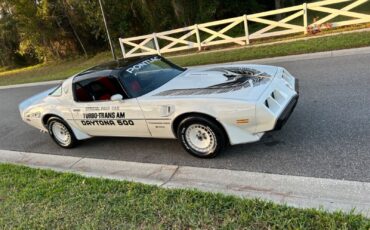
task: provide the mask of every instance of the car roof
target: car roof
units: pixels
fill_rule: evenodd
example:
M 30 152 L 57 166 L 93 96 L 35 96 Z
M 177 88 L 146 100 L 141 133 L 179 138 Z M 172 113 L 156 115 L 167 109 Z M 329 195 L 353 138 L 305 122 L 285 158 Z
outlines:
M 120 70 L 127 67 L 146 59 L 150 58 L 158 55 L 153 55 L 149 56 L 142 56 L 130 58 L 122 59 L 116 59 L 118 60 L 108 62 L 95 66 L 83 71 L 78 74 L 74 76 L 73 81 L 74 82 L 91 78 L 98 76 L 100 73 L 102 77 L 103 76 L 109 75 L 112 71 L 119 70 Z

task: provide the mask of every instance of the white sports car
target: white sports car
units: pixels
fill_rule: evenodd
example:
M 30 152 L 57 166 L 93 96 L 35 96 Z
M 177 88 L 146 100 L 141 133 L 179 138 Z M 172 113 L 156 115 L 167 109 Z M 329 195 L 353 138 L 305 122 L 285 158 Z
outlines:
M 268 131 L 280 129 L 294 109 L 298 99 L 297 81 L 285 68 L 262 65 L 217 65 L 187 69 L 179 67 L 160 56 L 152 56 L 114 61 L 91 68 L 67 79 L 58 86 L 34 96 L 22 102 L 19 106 L 21 117 L 27 123 L 43 131 L 48 132 L 54 141 L 63 148 L 71 148 L 81 140 L 97 136 L 146 137 L 157 138 L 177 138 L 188 152 L 198 157 L 214 157 L 227 146 L 258 141 Z

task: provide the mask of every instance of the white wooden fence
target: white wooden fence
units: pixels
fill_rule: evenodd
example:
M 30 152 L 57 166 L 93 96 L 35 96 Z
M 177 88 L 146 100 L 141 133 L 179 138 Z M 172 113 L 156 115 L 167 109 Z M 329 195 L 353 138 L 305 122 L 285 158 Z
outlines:
M 286 8 L 248 15 L 222 20 L 205 23 L 158 33 L 128 38 L 120 38 L 119 40 L 124 58 L 129 57 L 175 52 L 192 49 L 202 50 L 203 47 L 225 44 L 236 44 L 244 46 L 249 44 L 250 40 L 255 39 L 286 35 L 290 34 L 303 33 L 307 34 L 311 30 L 316 28 L 328 29 L 343 26 L 370 22 L 370 15 L 356 12 L 351 12 L 351 10 L 365 3 L 369 2 L 369 0 L 325 0 Z M 308 11 L 323 12 L 329 14 L 312 23 L 308 23 Z M 226 33 L 237 26 L 241 26 L 244 32 L 243 36 L 237 37 L 233 37 Z M 264 25 L 264 28 L 249 34 L 249 23 L 259 23 Z M 290 15 L 277 21 L 271 19 L 271 16 L 291 14 Z M 327 6 L 339 3 L 343 3 L 345 6 L 339 9 L 331 8 Z M 349 17 L 351 19 L 333 22 L 333 19 L 339 16 Z M 298 19 L 299 25 L 297 25 L 297 18 L 302 17 L 302 21 Z

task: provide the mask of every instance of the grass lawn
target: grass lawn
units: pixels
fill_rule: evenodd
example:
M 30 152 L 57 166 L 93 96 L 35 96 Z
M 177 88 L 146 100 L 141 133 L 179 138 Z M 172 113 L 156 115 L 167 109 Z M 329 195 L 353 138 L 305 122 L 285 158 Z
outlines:
M 207 229 L 223 228 L 230 229 L 370 229 L 370 220 L 360 215 L 337 213 L 327 213 L 319 210 L 309 209 L 298 209 L 257 200 L 243 199 L 231 196 L 201 192 L 193 190 L 172 190 L 137 183 L 91 178 L 86 178 L 81 176 L 6 164 L 0 164 L 0 229 L 107 229 L 194 229 L 198 228 Z
M 196 53 L 192 55 L 185 56 L 171 57 L 170 60 L 182 66 L 190 66 L 206 64 L 256 59 L 261 58 L 281 56 L 295 54 L 309 53 L 323 51 L 370 46 L 370 32 L 359 32 L 353 33 L 337 35 L 326 37 L 320 37 L 307 40 L 295 41 L 281 44 L 269 45 L 257 47 L 251 47 L 229 50 L 223 50 L 212 52 L 206 52 Z M 109 60 L 111 55 L 108 51 L 97 55 L 88 59 L 83 58 L 79 58 L 63 62 L 51 63 L 7 71 L 0 72 L 0 85 L 7 85 L 52 80 L 64 79 L 87 68 Z
M 183 56 L 175 57 L 171 59 L 174 62 L 184 66 L 191 66 L 196 65 L 218 63 L 235 61 L 248 60 L 271 57 L 284 56 L 288 55 L 310 53 L 343 49 L 370 46 L 370 32 L 361 32 L 357 33 L 353 33 L 322 37 L 312 39 L 295 41 L 286 43 L 239 49 L 224 51 L 204 53 L 200 53 L 189 56 Z
M 83 70 L 98 64 L 109 60 L 111 56 L 109 52 L 101 53 L 93 57 L 87 59 L 85 58 L 76 58 L 71 60 L 60 62 L 55 62 L 28 67 L 20 69 L 16 69 L 4 72 L 0 72 L 0 85 L 8 85 L 34 82 L 65 79 Z

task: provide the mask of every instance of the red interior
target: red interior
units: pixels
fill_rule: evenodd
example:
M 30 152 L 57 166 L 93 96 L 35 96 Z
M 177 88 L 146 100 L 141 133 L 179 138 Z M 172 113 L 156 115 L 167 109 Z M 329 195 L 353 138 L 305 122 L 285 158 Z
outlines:
M 76 89 L 76 95 L 79 101 L 91 101 L 91 99 L 92 99 L 87 90 L 81 87 L 81 88 Z
M 117 87 L 111 82 L 109 78 L 105 77 L 98 79 L 98 82 L 105 87 L 107 90 L 104 94 L 99 97 L 99 100 L 110 100 L 111 96 L 112 96 L 118 92 Z
M 135 92 L 137 92 L 141 90 L 141 88 L 140 83 L 136 80 L 135 80 L 131 82 L 131 90 Z
M 90 86 L 94 92 L 92 92 L 96 98 L 94 99 L 103 101 L 110 100 L 111 97 L 116 94 L 119 94 L 121 91 L 117 85 L 108 77 L 102 77 L 97 80 L 93 82 L 90 83 Z M 80 88 L 76 88 L 76 96 L 79 102 L 80 101 L 86 102 L 89 101 L 93 101 L 93 99 L 86 88 L 82 87 L 78 87 Z M 135 80 L 130 84 L 133 91 L 140 91 L 141 87 L 138 81 Z

